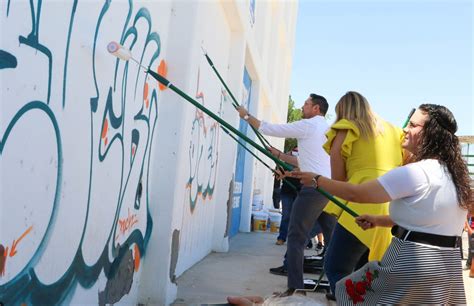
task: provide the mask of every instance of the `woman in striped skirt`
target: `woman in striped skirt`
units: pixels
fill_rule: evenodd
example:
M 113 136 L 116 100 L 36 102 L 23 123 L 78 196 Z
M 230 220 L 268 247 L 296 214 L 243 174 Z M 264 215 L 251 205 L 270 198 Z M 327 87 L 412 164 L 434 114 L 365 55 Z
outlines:
M 470 200 L 470 193 L 468 169 L 462 157 L 458 139 L 455 135 L 457 124 L 452 114 L 446 107 L 432 104 L 422 104 L 409 120 L 402 146 L 414 155 L 411 163 L 393 170 L 375 180 L 358 185 L 332 180 L 313 173 L 292 172 L 292 176 L 300 178 L 305 185 L 314 185 L 348 201 L 364 203 L 381 203 L 390 201 L 389 216 L 362 215 L 356 218 L 356 222 L 364 229 L 372 228 L 378 226 L 392 227 L 393 240 L 381 261 L 372 261 L 337 283 L 336 288 L 337 303 L 351 305 L 360 303 L 369 305 L 378 304 L 466 304 L 463 282 L 459 242 L 468 209 L 472 211 L 474 205 Z

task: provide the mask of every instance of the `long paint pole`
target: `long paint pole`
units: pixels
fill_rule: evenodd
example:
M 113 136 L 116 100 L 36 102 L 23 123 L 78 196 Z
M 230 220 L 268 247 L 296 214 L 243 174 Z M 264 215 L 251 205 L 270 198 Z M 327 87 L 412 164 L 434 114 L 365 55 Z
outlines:
M 203 50 L 205 56 L 209 64 L 220 81 L 221 83 L 229 94 L 233 101 L 232 105 L 233 105 L 236 110 L 239 106 L 240 106 L 236 99 L 230 90 L 225 82 L 222 78 L 220 74 L 215 67 L 212 61 L 206 52 Z M 264 147 L 271 147 L 271 145 L 267 139 L 255 128 L 251 125 L 250 126 Z
M 172 90 L 186 100 L 202 111 L 225 127 L 227 129 L 240 137 L 255 148 L 274 161 L 275 163 L 286 171 L 291 171 L 293 167 L 283 162 L 275 157 L 267 150 L 259 145 L 212 112 L 185 93 L 174 85 L 164 77 L 148 68 L 141 65 L 137 60 L 132 57 L 131 52 L 116 42 L 111 42 L 107 47 L 108 51 L 119 58 L 127 61 L 131 59 L 144 69 L 149 74 L 159 82 Z M 342 209 L 354 217 L 358 217 L 358 214 L 321 188 L 316 188 L 316 190 Z

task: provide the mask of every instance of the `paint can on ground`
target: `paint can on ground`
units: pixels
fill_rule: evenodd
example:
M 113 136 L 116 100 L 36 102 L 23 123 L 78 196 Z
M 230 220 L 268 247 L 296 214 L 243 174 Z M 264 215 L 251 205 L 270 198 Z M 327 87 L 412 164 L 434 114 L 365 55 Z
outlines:
M 255 211 L 259 211 L 263 209 L 263 195 L 260 194 L 259 191 L 256 191 L 256 193 L 254 193 L 252 203 L 252 210 Z
M 264 212 L 260 211 L 256 211 L 252 213 L 253 223 L 253 231 L 260 232 L 264 232 L 267 230 L 267 226 L 268 214 Z
M 279 232 L 282 216 L 280 213 L 270 212 L 269 215 L 269 220 L 270 224 L 269 229 L 270 227 L 270 232 L 277 233 Z

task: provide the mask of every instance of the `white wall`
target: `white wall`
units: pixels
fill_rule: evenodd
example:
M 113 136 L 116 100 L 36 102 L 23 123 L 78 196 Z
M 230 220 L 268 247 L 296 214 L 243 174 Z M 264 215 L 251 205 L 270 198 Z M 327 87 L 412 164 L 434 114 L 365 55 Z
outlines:
M 132 62 L 121 61 L 109 54 L 105 48 L 110 41 L 118 41 L 131 50 L 135 59 L 156 72 L 160 64 L 167 64 L 167 77 L 175 85 L 235 127 L 240 121 L 231 104 L 230 98 L 204 58 L 201 47 L 206 50 L 234 95 L 241 92 L 244 64 L 249 70 L 253 82 L 252 114 L 270 121 L 283 122 L 285 118 L 296 13 L 296 2 L 286 4 L 257 1 L 253 20 L 250 13 L 250 1 L 32 1 L 20 0 L 0 2 L 0 301 L 5 303 L 50 304 L 69 303 L 86 304 L 125 303 L 170 304 L 176 296 L 175 278 L 211 252 L 228 250 L 229 200 L 235 167 L 236 143 L 220 130 L 220 125 L 169 89 L 159 88 L 158 83 Z M 243 196 L 241 230 L 249 230 L 252 189 L 258 188 L 264 192 L 267 202 L 271 206 L 272 176 L 249 156 L 245 162 L 247 191 Z M 273 46 L 281 46 L 277 53 Z

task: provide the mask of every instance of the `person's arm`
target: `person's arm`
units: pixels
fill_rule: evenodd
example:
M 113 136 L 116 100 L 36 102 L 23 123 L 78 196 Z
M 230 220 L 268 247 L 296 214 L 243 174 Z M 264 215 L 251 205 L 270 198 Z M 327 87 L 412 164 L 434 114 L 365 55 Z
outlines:
M 366 203 L 384 203 L 389 201 L 413 196 L 424 193 L 430 186 L 428 179 L 428 175 L 423 168 L 416 163 L 395 168 L 378 178 L 364 183 L 355 185 L 350 183 L 333 180 L 313 173 L 307 172 L 294 171 L 289 174 L 293 177 L 299 178 L 303 184 L 310 186 L 319 187 L 332 194 L 351 202 Z
M 305 120 L 300 120 L 295 122 L 282 124 L 273 124 L 263 121 L 261 121 L 249 114 L 247 110 L 242 107 L 238 107 L 239 116 L 248 122 L 252 126 L 257 129 L 263 134 L 270 136 L 285 138 L 302 138 L 306 137 L 307 131 L 313 127 Z
M 269 149 L 272 155 L 273 155 L 284 162 L 292 165 L 298 167 L 298 161 L 297 157 L 292 155 L 286 154 L 282 152 L 275 148 L 271 147 Z
M 382 186 L 377 180 L 372 180 L 368 182 L 357 185 L 341 181 L 331 180 L 331 179 L 308 172 L 292 171 L 290 175 L 295 178 L 299 178 L 304 185 L 320 187 L 331 194 L 351 202 L 366 203 L 382 203 L 390 201 L 391 198 Z M 316 177 L 316 186 L 314 180 Z
M 237 108 L 240 117 L 245 120 L 253 127 L 258 130 L 260 128 L 261 122 L 261 121 L 249 114 L 247 110 L 243 107 L 241 106 Z M 247 115 L 247 120 L 246 118 Z
M 331 176 L 332 179 L 342 181 L 346 181 L 347 179 L 346 172 L 345 161 L 342 155 L 342 145 L 345 139 L 347 134 L 347 130 L 338 130 L 335 137 L 332 142 L 330 152 Z
M 391 218 L 387 215 L 361 215 L 357 217 L 356 217 L 355 221 L 361 228 L 365 230 L 373 228 L 377 226 L 382 227 L 391 227 L 395 225 L 395 224 Z

